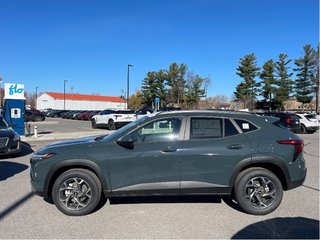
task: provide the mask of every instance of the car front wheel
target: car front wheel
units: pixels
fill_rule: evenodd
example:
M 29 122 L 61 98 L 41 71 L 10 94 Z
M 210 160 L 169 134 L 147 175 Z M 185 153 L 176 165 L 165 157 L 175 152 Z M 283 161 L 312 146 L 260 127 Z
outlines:
M 98 127 L 94 118 L 93 120 L 92 118 L 91 122 L 92 128 L 95 129 Z
M 250 214 L 257 215 L 264 215 L 270 213 L 276 209 L 280 204 L 282 200 L 283 193 L 283 189 L 280 181 L 277 176 L 270 171 L 266 169 L 260 168 L 251 168 L 247 169 L 240 173 L 236 181 L 234 192 L 235 196 L 235 199 L 242 210 Z
M 56 180 L 53 185 L 52 192 L 52 199 L 56 207 L 63 213 L 67 215 L 74 216 L 79 216 L 89 214 L 95 210 L 100 201 L 102 189 L 101 184 L 97 176 L 92 172 L 88 170 L 84 169 L 71 169 L 61 174 Z
M 108 125 L 109 130 L 115 130 L 116 128 L 115 124 L 113 120 L 109 120 Z

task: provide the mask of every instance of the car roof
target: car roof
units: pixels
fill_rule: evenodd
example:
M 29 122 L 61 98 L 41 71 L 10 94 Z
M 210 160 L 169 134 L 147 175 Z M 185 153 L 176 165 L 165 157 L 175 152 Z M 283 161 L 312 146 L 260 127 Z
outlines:
M 160 112 L 156 115 L 212 115 L 216 116 L 220 115 L 229 116 L 254 116 L 252 113 L 235 111 L 231 111 L 215 110 L 180 110 L 176 111 Z

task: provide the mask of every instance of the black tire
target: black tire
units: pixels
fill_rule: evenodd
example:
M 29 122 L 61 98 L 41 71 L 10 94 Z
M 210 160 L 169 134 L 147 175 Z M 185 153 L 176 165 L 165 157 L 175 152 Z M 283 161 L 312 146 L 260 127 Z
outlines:
M 67 215 L 74 216 L 79 216 L 88 214 L 94 211 L 100 202 L 102 189 L 101 184 L 97 176 L 92 172 L 88 170 L 84 169 L 71 169 L 61 174 L 56 180 L 53 185 L 52 192 L 52 198 L 53 202 L 58 209 L 63 213 Z
M 306 127 L 302 124 L 301 123 L 300 129 L 300 133 L 305 134 L 307 133 L 307 131 Z
M 99 127 L 97 125 L 95 119 L 92 119 L 91 122 L 92 128 L 95 129 Z
M 116 127 L 114 122 L 111 118 L 108 123 L 108 126 L 109 130 L 116 130 Z
M 266 169 L 262 168 L 251 168 L 245 170 L 239 174 L 236 181 L 234 189 L 235 199 L 242 210 L 247 213 L 255 215 L 263 215 L 268 214 L 274 211 L 280 204 L 282 200 L 283 194 L 283 190 L 282 185 L 280 181 L 277 176 L 270 171 Z
M 35 116 L 35 122 L 37 122 L 42 121 L 42 120 L 41 116 Z

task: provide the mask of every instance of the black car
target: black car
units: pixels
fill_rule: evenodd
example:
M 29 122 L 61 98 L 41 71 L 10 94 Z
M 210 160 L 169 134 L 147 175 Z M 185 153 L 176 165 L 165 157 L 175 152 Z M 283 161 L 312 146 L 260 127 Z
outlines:
M 26 110 L 25 113 L 25 120 L 26 122 L 33 121 L 33 122 L 40 121 L 44 121 L 45 119 L 45 115 L 44 113 L 39 111 L 40 110 Z
M 284 127 L 293 132 L 299 132 L 301 128 L 300 121 L 298 117 L 294 114 L 293 113 L 279 112 L 265 112 L 263 115 L 267 116 L 271 116 L 276 117 L 280 119 L 279 124 L 280 125 Z
M 21 150 L 20 137 L 9 125 L 1 115 L 0 116 L 0 155 L 4 155 L 8 154 L 17 155 L 19 154 Z

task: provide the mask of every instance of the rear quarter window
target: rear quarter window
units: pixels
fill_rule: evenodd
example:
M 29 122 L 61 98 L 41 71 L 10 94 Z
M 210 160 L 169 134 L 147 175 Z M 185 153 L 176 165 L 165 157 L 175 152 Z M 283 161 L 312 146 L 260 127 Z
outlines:
M 244 133 L 253 131 L 259 128 L 257 128 L 257 127 L 250 122 L 242 119 L 234 119 L 234 120 L 240 128 Z

